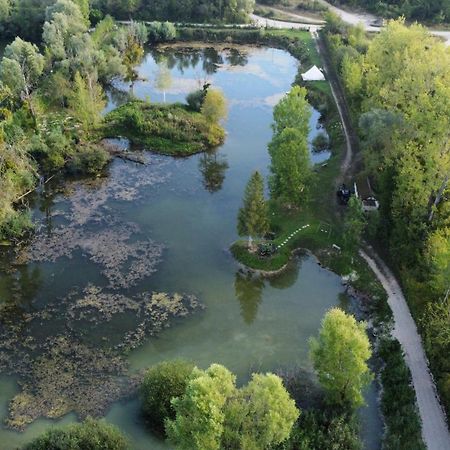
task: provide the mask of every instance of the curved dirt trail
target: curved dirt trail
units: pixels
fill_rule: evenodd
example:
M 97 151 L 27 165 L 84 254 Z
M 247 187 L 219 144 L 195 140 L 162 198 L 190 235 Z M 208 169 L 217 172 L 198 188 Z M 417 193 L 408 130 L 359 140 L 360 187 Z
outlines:
M 361 249 L 360 254 L 366 261 L 382 284 L 388 296 L 388 303 L 393 313 L 395 324 L 393 335 L 397 338 L 401 345 L 405 354 L 405 361 L 410 369 L 417 400 L 418 407 L 422 423 L 422 436 L 428 450 L 450 450 L 450 435 L 443 410 L 439 402 L 432 376 L 429 371 L 427 359 L 414 321 L 409 310 L 406 300 L 398 283 L 393 274 L 380 258 L 375 255 L 371 257 Z

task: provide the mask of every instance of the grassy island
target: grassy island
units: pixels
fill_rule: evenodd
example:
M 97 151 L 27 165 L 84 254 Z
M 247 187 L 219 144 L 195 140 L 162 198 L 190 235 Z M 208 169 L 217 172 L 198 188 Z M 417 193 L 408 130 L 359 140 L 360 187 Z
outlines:
M 213 148 L 223 143 L 225 135 L 224 129 L 216 123 L 209 121 L 205 115 L 191 109 L 186 105 L 180 103 L 170 104 L 152 104 L 138 100 L 134 100 L 117 108 L 106 116 L 105 125 L 105 135 L 112 136 L 122 135 L 136 144 L 146 146 L 151 150 L 164 155 L 181 156 L 187 156 Z

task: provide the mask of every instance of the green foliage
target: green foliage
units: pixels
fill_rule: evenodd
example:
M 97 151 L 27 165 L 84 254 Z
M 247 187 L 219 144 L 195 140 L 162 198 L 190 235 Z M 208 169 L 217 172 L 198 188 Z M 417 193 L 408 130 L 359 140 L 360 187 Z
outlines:
M 81 424 L 73 424 L 59 428 L 52 428 L 39 437 L 35 439 L 29 444 L 24 446 L 24 450 L 123 450 L 129 450 L 130 447 L 126 439 L 116 427 L 103 421 L 98 421 L 88 418 Z
M 292 432 L 290 439 L 278 447 L 277 450 L 322 450 L 326 449 L 339 450 L 362 450 L 362 443 L 359 434 L 358 420 L 354 415 L 340 414 L 334 414 L 329 411 L 323 412 L 319 410 L 312 410 L 303 412 Z
M 288 94 L 283 97 L 275 107 L 273 112 L 274 122 L 272 126 L 275 135 L 281 134 L 283 130 L 287 128 L 296 129 L 303 136 L 307 137 L 309 132 L 309 122 L 311 115 L 310 106 L 306 99 L 307 92 L 304 87 L 294 86 Z
M 185 393 L 188 382 L 194 366 L 192 363 L 182 360 L 174 360 L 160 363 L 148 370 L 145 375 L 142 383 L 140 393 L 143 413 L 151 427 L 163 432 L 166 419 L 175 420 L 175 410 L 170 401 L 174 398 L 180 397 Z
M 91 175 L 89 176 L 97 175 L 102 171 L 110 159 L 109 154 L 103 148 L 98 145 L 92 144 L 86 144 L 82 145 L 79 145 L 75 153 L 67 164 L 67 172 L 72 174 L 85 175 Z
M 349 201 L 344 223 L 344 233 L 343 237 L 344 245 L 344 250 L 350 255 L 354 256 L 359 248 L 363 232 L 367 221 L 362 208 L 362 203 L 360 199 L 355 196 L 352 196 Z
M 227 103 L 226 99 L 224 95 L 221 91 L 214 89 L 208 89 L 202 104 L 201 112 L 208 122 L 212 124 L 218 124 L 222 120 L 224 120 L 227 116 Z
M 149 36 L 149 40 L 154 43 L 171 41 L 176 38 L 176 31 L 175 27 L 172 23 L 168 22 L 160 22 L 154 21 L 147 25 Z
M 68 104 L 74 116 L 80 124 L 82 130 L 86 135 L 95 130 L 95 128 L 99 126 L 102 120 L 101 113 L 105 107 L 105 103 L 102 89 L 95 78 L 84 78 L 77 72 L 75 75 L 73 88 L 68 99 Z
M 156 21 L 195 22 L 195 23 L 208 22 L 228 22 L 232 23 L 249 21 L 249 15 L 253 10 L 254 4 L 254 0 L 212 0 L 206 2 L 202 0 L 179 0 L 175 3 L 164 0 L 155 0 L 149 5 L 145 0 L 93 0 L 93 7 L 100 10 L 105 14 L 110 14 L 119 19 L 128 19 L 134 15 L 145 21 Z
M 186 101 L 190 109 L 197 112 L 200 112 L 206 95 L 206 91 L 204 89 L 200 89 L 195 91 L 188 94 L 186 98 Z
M 213 364 L 205 371 L 194 369 L 184 395 L 173 400 L 172 402 L 176 412 L 176 419 L 166 421 L 166 431 L 170 440 L 178 450 L 217 450 L 226 448 L 248 450 L 263 450 L 285 441 L 289 436 L 293 425 L 300 414 L 283 386 L 280 378 L 272 374 L 254 374 L 251 381 L 241 389 L 235 387 L 235 376 L 223 366 Z
M 285 128 L 281 133 L 275 136 L 269 146 L 269 153 L 271 157 L 271 164 L 270 168 L 272 173 L 269 182 L 271 193 L 273 197 L 280 200 L 284 205 L 296 207 L 300 205 L 305 199 L 311 177 L 310 160 L 309 151 L 307 143 L 307 137 L 298 130 L 293 128 Z
M 239 236 L 249 236 L 249 244 L 251 247 L 251 238 L 262 238 L 269 231 L 268 216 L 268 208 L 264 196 L 264 181 L 262 176 L 256 170 L 251 177 L 246 187 L 243 201 L 243 205 L 240 209 L 238 215 L 238 225 L 237 225 Z
M 353 316 L 347 314 L 338 308 L 332 308 L 324 317 L 318 338 L 312 338 L 310 342 L 311 357 L 320 382 L 327 395 L 327 400 L 330 404 L 353 409 L 365 404 L 362 393 L 363 389 L 370 383 L 372 377 L 367 362 L 371 355 L 370 343 L 365 331 L 366 327 L 365 323 L 358 323 Z
M 44 66 L 44 57 L 40 54 L 38 49 L 35 45 L 25 41 L 18 37 L 14 41 L 5 48 L 4 55 L 1 61 L 0 68 L 0 76 L 3 83 L 6 86 L 19 98 L 29 98 L 33 89 L 34 88 L 43 72 Z
M 176 419 L 166 421 L 166 431 L 169 439 L 179 450 L 219 450 L 224 427 L 224 423 L 226 415 L 225 410 L 226 400 L 236 392 L 235 376 L 224 367 L 213 363 L 205 372 L 195 368 L 191 379 L 183 396 L 173 400 L 173 406 L 176 412 Z
M 311 177 L 309 151 L 307 142 L 309 130 L 310 107 L 306 99 L 306 89 L 295 85 L 288 94 L 281 99 L 274 109 L 274 122 L 272 126 L 275 134 L 269 146 L 269 153 L 271 157 L 271 169 L 272 175 L 269 182 L 272 196 L 288 206 L 299 206 L 304 199 Z
M 450 0 L 383 0 L 375 2 L 372 0 L 330 0 L 330 3 L 337 4 L 347 5 L 351 7 L 362 7 L 376 14 L 389 18 L 396 18 L 400 16 L 404 16 L 408 19 L 422 21 L 427 21 L 437 23 L 450 22 Z
M 222 448 L 249 450 L 264 450 L 281 443 L 289 437 L 293 426 L 299 416 L 299 412 L 283 385 L 281 380 L 278 376 L 271 374 L 253 374 L 252 379 L 245 387 L 241 388 L 236 396 L 228 402 Z
M 154 151 L 164 154 L 184 156 L 200 152 L 209 149 L 222 142 L 224 138 L 224 130 L 218 126 L 212 127 L 205 119 L 203 115 L 189 110 L 186 105 L 176 104 L 169 105 L 155 104 L 150 104 L 140 101 L 133 101 L 121 106 L 107 115 L 104 135 L 116 136 L 118 132 L 127 137 L 137 144 L 141 144 Z
M 387 450 L 405 449 L 418 450 L 424 450 L 425 448 L 421 435 L 421 427 L 420 420 L 416 404 L 415 392 L 411 384 L 411 375 L 409 370 L 404 361 L 403 353 L 400 345 L 398 341 L 390 338 L 382 338 L 380 344 L 378 351 L 379 355 L 384 362 L 384 366 L 381 373 L 381 379 L 383 387 L 382 393 L 381 404 L 383 415 L 387 425 L 383 448 Z

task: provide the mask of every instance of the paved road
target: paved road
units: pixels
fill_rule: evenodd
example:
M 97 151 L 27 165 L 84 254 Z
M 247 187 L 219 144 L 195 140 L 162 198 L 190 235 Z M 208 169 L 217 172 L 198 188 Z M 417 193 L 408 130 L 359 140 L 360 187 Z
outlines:
M 375 256 L 369 257 L 364 251 L 360 251 L 361 255 L 372 269 L 388 294 L 388 302 L 394 316 L 395 326 L 393 334 L 401 344 L 405 354 L 405 360 L 411 372 L 413 384 L 416 394 L 419 411 L 422 423 L 422 436 L 428 450 L 450 450 L 450 435 L 443 410 L 440 405 L 433 380 L 428 367 L 428 362 L 426 358 L 421 339 L 417 331 L 416 325 L 411 315 L 405 298 L 397 281 L 392 273 L 382 260 Z

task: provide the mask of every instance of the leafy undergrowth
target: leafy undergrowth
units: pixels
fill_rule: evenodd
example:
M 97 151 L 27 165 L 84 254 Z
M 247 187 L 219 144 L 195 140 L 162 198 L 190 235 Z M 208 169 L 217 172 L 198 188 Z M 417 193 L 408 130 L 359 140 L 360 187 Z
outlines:
M 384 448 L 387 450 L 402 449 L 417 450 L 424 450 L 425 446 L 422 440 L 421 433 L 421 426 L 416 403 L 415 391 L 411 385 L 411 375 L 409 370 L 405 363 L 400 345 L 398 341 L 394 339 L 385 337 L 381 339 L 378 353 L 385 365 L 381 373 L 381 379 L 383 387 L 383 392 L 381 402 L 381 407 L 385 420 L 388 425 L 384 439 Z
M 142 145 L 155 152 L 162 154 L 176 156 L 187 156 L 210 149 L 223 143 L 225 135 L 224 131 L 218 124 L 210 124 L 201 113 L 189 110 L 187 106 L 179 103 L 167 105 L 163 104 L 151 104 L 138 100 L 134 100 L 121 106 L 107 115 L 105 121 L 104 135 L 110 137 L 120 135 L 126 137 L 136 144 Z

